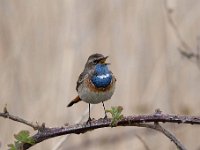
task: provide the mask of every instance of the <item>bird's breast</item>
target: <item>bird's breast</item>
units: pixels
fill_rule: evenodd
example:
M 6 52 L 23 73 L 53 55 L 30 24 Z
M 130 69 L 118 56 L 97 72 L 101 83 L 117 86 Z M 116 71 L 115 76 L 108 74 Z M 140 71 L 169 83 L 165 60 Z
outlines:
M 107 88 L 105 87 L 109 86 L 110 82 L 111 84 L 112 79 L 112 75 L 108 73 L 106 74 L 94 75 L 91 79 L 92 83 L 98 88 Z
M 86 102 L 88 103 L 95 104 L 99 103 L 106 100 L 110 99 L 113 94 L 115 89 L 115 85 L 116 79 L 113 77 L 108 85 L 109 86 L 97 88 L 97 86 L 88 78 L 84 80 L 83 84 L 80 85 L 78 89 L 78 93 L 81 99 Z M 108 78 L 104 78 L 103 76 L 99 77 L 107 80 L 108 80 Z M 101 87 L 102 85 L 102 80 L 101 82 Z M 100 79 L 96 79 L 94 80 L 98 80 Z M 107 82 L 109 81 L 105 81 L 103 82 Z M 104 75 L 107 76 L 109 75 Z

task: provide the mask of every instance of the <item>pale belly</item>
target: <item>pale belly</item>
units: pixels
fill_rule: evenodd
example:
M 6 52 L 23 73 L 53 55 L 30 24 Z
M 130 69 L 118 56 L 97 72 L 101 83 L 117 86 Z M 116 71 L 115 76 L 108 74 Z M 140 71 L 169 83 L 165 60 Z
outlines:
M 110 90 L 102 91 L 98 92 L 93 90 L 88 90 L 90 89 L 85 87 L 88 85 L 83 86 L 81 85 L 78 90 L 78 94 L 79 96 L 82 100 L 83 101 L 88 102 L 86 103 L 96 104 L 110 99 L 112 96 L 114 92 L 115 87 L 115 83 L 111 83 L 114 85 L 110 88 L 108 89 Z

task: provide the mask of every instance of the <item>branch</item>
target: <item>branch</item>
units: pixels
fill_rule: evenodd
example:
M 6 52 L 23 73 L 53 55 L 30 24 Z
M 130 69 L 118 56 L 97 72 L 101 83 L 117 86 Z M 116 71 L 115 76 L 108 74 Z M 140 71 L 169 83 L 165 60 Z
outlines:
M 170 8 L 169 8 L 167 3 L 168 1 L 166 0 L 165 3 L 164 7 L 166 12 L 167 18 L 169 22 L 170 25 L 174 31 L 175 35 L 179 41 L 181 46 L 182 46 L 182 48 L 178 48 L 179 51 L 181 55 L 185 57 L 189 60 L 192 60 L 190 59 L 194 58 L 195 62 L 196 63 L 198 68 L 200 69 L 200 48 L 199 46 L 200 42 L 199 44 L 200 40 L 198 36 L 197 39 L 197 45 L 195 51 L 197 52 L 193 52 L 192 48 L 191 48 L 183 38 L 181 35 L 181 34 L 178 27 L 175 22 L 172 16 L 172 14 L 174 10 Z
M 158 124 L 156 124 L 157 129 L 161 132 L 165 134 L 163 135 L 166 135 L 170 140 L 171 138 L 172 142 L 174 142 L 179 150 L 186 150 L 186 149 L 182 143 L 171 133 L 167 130 Z
M 11 115 L 7 110 L 5 106 L 3 113 L 0 113 L 0 117 L 8 118 L 14 121 L 22 123 L 27 125 L 33 128 L 38 130 L 38 132 L 30 138 L 34 140 L 34 144 L 24 143 L 22 143 L 23 149 L 27 149 L 38 143 L 51 138 L 63 135 L 84 133 L 95 129 L 108 127 L 112 127 L 113 118 L 100 119 L 96 120 L 94 119 L 90 122 L 88 123 L 86 122 L 73 125 L 69 125 L 65 127 L 61 127 L 49 128 L 44 126 L 34 125 L 34 124 L 23 119 L 17 116 Z M 200 125 L 200 116 L 186 116 L 176 115 L 162 114 L 160 110 L 158 108 L 155 113 L 150 115 L 127 116 L 120 119 L 122 120 L 118 120 L 114 127 L 121 126 L 134 126 L 150 128 L 161 132 L 174 142 L 178 148 L 178 149 L 182 150 L 186 150 L 185 148 L 175 136 L 158 124 L 160 122 L 164 123 L 169 122 L 167 123 L 189 124 L 194 125 L 192 124 Z
M 12 115 L 8 112 L 6 107 L 4 107 L 3 112 L 4 113 L 0 113 L 0 116 L 6 118 L 7 118 L 14 121 L 19 122 L 23 124 L 27 125 L 31 127 L 35 130 L 39 129 L 41 127 L 37 124 L 33 124 L 32 122 L 26 121 L 26 120 L 21 118 L 17 116 Z M 42 126 L 44 127 L 44 123 Z
M 145 127 L 153 129 L 158 131 L 162 133 L 168 137 L 177 147 L 179 150 L 186 150 L 186 149 L 182 143 L 171 133 L 167 130 L 157 123 L 153 124 L 139 124 L 143 127 Z
M 167 3 L 169 2 L 166 0 L 164 6 L 164 8 L 166 12 L 167 18 L 171 27 L 173 28 L 175 35 L 179 41 L 181 45 L 182 45 L 185 50 L 190 50 L 192 49 L 183 38 L 181 35 L 181 34 L 178 27 L 174 21 L 172 15 L 172 14 L 174 11 L 173 9 L 169 8 Z
M 131 126 L 146 127 L 158 130 L 158 131 L 162 132 L 168 137 L 177 145 L 178 142 L 175 142 L 174 138 L 176 137 L 168 135 L 165 129 L 164 131 L 160 126 L 153 124 L 148 124 L 150 123 L 154 123 L 163 122 L 163 123 L 167 122 L 172 123 L 176 123 L 180 124 L 180 123 L 193 125 L 194 124 L 200 125 L 200 117 L 190 116 L 185 116 L 171 115 L 167 114 L 155 113 L 156 114 L 149 115 L 145 115 L 131 116 L 123 117 L 123 119 L 119 121 L 115 127 L 120 126 Z M 104 119 L 92 120 L 89 124 L 85 122 L 80 124 L 71 125 L 64 127 L 49 128 L 45 127 L 42 129 L 40 128 L 36 134 L 31 137 L 35 141 L 34 145 L 48 139 L 59 136 L 63 135 L 72 134 L 76 134 L 85 133 L 85 132 L 100 128 L 109 127 L 110 127 L 112 120 L 111 118 L 106 118 L 108 119 Z M 19 117 L 14 116 L 4 112 L 5 113 L 0 113 L 0 116 L 28 125 L 34 128 L 34 130 L 36 126 L 31 123 L 30 123 Z M 27 148 L 34 146 L 32 145 L 24 142 L 23 147 L 25 149 L 29 149 Z

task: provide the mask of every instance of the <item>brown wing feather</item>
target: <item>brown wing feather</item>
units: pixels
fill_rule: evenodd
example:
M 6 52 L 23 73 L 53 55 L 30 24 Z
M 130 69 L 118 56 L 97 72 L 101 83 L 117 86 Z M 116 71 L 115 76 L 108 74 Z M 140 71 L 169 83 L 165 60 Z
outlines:
M 78 91 L 78 88 L 80 84 L 82 84 L 84 77 L 85 79 L 86 72 L 84 70 L 79 76 L 78 81 L 77 79 L 76 91 Z

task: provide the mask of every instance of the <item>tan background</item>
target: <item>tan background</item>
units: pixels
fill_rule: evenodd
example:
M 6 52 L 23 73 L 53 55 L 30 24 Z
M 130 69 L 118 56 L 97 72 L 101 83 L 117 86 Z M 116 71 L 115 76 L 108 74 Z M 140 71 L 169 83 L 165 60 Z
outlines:
M 124 107 L 123 115 L 145 114 L 152 114 L 157 107 L 166 113 L 171 113 L 195 115 L 200 115 L 200 70 L 195 62 L 189 60 L 181 55 L 178 48 L 183 47 L 177 34 L 169 20 L 169 14 L 173 19 L 181 36 L 195 53 L 198 42 L 197 38 L 200 34 L 200 1 L 194 0 L 174 0 L 170 1 L 158 0 L 151 1 L 147 0 L 103 0 L 99 1 L 91 0 L 28 0 L 11 1 L 5 0 L 0 0 L 0 7 L 0 110 L 7 104 L 9 112 L 31 121 L 45 122 L 48 127 L 62 126 L 67 122 L 72 124 L 78 121 L 89 105 L 82 102 L 70 108 L 66 108 L 67 103 L 76 96 L 75 86 L 79 74 L 82 70 L 89 55 L 97 52 L 110 56 L 109 61 L 113 64 L 110 66 L 117 79 L 117 87 L 114 95 L 111 100 L 105 103 L 107 109 L 118 104 Z M 126 149 L 145 150 L 145 144 L 152 150 L 172 150 L 176 148 L 172 142 L 160 133 L 147 129 L 132 127 L 111 128 L 101 129 L 79 135 L 72 135 L 59 147 L 64 150 L 86 149 L 93 150 L 114 149 L 119 150 Z M 165 124 L 166 128 L 173 132 L 189 150 L 200 150 L 200 127 L 188 125 L 173 125 Z M 0 149 L 7 149 L 6 145 L 14 141 L 13 134 L 23 129 L 33 130 L 27 126 L 5 119 L 0 118 Z M 45 149 L 53 149 L 65 136 L 45 141 L 30 149 L 36 150 Z M 92 117 L 98 118 L 103 117 L 103 108 L 101 104 L 92 107 Z M 171 11 L 170 15 L 167 9 Z

